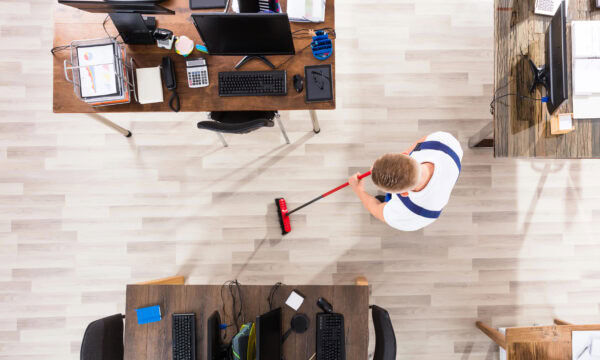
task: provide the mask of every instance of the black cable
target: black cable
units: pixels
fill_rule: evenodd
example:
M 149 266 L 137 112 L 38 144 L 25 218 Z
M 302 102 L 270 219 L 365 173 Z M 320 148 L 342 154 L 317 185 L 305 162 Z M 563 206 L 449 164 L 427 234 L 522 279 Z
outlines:
M 245 314 L 243 310 L 243 301 L 241 289 L 241 284 L 236 280 L 229 280 L 224 283 L 221 288 L 221 296 L 223 316 L 225 322 L 227 317 L 227 313 L 225 305 L 225 300 L 223 294 L 223 290 L 227 287 L 229 291 L 230 295 L 232 299 L 232 306 L 231 319 L 234 324 L 227 324 L 227 329 L 235 324 L 237 332 L 239 332 L 241 327 L 240 322 L 241 320 L 241 324 L 245 323 Z M 227 337 L 227 330 L 226 328 L 222 338 L 224 339 Z M 236 290 L 237 294 L 233 291 Z M 239 306 L 235 305 L 239 303 Z
M 122 34 L 118 34 L 118 35 L 113 37 L 113 36 L 110 35 L 106 28 L 106 24 L 109 18 L 109 15 L 107 15 L 104 20 L 102 24 L 102 26 L 104 30 L 108 37 L 114 40 L 116 40 Z
M 268 299 L 269 309 L 270 310 L 274 309 L 273 308 L 273 299 L 278 290 L 281 286 L 282 284 L 281 282 L 277 282 L 271 287 Z
M 72 48 L 71 47 L 71 45 L 63 45 L 61 46 L 57 46 L 51 49 L 51 54 L 54 55 L 55 55 L 56 51 L 57 52 Z
M 180 110 L 180 100 L 178 95 L 175 90 L 176 89 L 171 89 L 172 93 L 171 97 L 169 101 L 169 107 L 175 112 L 179 112 Z
M 297 55 L 300 54 L 306 49 L 311 46 L 310 42 L 309 44 L 300 50 L 294 55 L 289 56 L 287 59 L 275 67 L 275 69 L 279 69 L 282 66 L 288 62 Z
M 517 93 L 508 93 L 510 94 L 506 94 L 493 98 L 490 104 L 490 112 L 493 116 L 495 113 L 495 103 L 499 100 L 509 96 L 516 96 L 521 99 L 526 99 L 534 101 L 542 101 L 545 99 L 541 98 L 536 98 L 519 94 Z

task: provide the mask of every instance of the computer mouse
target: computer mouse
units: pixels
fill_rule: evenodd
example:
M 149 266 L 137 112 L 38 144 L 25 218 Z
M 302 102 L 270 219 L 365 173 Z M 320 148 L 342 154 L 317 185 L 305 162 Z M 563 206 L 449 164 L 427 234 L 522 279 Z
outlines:
M 303 91 L 303 86 L 304 80 L 302 76 L 298 74 L 297 74 L 293 76 L 293 82 L 295 90 L 299 93 Z

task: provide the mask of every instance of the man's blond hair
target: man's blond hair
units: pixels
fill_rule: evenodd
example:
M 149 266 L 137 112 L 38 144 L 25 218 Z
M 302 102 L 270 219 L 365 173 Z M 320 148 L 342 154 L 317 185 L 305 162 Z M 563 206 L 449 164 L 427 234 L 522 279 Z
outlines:
M 386 154 L 377 159 L 374 164 L 372 170 L 372 181 L 383 190 L 394 193 L 402 192 L 414 189 L 418 184 L 420 173 L 419 163 L 413 158 L 403 154 Z

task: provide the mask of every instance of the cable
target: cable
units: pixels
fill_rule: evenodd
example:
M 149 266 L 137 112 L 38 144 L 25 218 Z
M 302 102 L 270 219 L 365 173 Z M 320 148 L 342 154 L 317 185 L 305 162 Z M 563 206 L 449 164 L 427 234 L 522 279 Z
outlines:
M 175 112 L 179 112 L 180 110 L 180 100 L 178 95 L 175 90 L 176 89 L 171 89 L 172 93 L 171 97 L 169 101 L 169 107 Z
M 269 310 L 272 310 L 273 308 L 273 299 L 278 290 L 281 286 L 282 284 L 281 282 L 277 282 L 271 287 L 269 296 L 268 298 Z
M 300 54 L 306 49 L 311 46 L 310 42 L 309 44 L 300 50 L 294 55 L 289 56 L 287 59 L 275 67 L 275 69 L 279 69 L 282 66 L 288 62 L 297 55 Z
M 225 300 L 223 294 L 223 290 L 227 287 L 229 291 L 230 295 L 232 299 L 232 308 L 231 319 L 234 324 L 229 324 L 225 330 L 223 336 L 224 340 L 227 336 L 227 329 L 235 324 L 238 333 L 240 329 L 240 321 L 241 319 L 241 324 L 245 323 L 245 314 L 243 310 L 243 302 L 241 290 L 240 288 L 241 284 L 236 280 L 229 280 L 224 283 L 221 287 L 221 293 L 222 309 L 223 313 L 224 321 L 226 321 L 227 313 L 225 305 Z M 234 289 L 237 290 L 237 298 L 235 292 L 234 294 Z M 235 304 L 239 302 L 239 308 Z
M 109 18 L 109 15 L 107 15 L 104 20 L 102 24 L 102 26 L 104 30 L 108 37 L 114 40 L 115 40 L 122 35 L 120 33 L 116 36 L 114 36 L 114 37 L 110 35 L 106 28 L 106 24 Z
M 61 46 L 57 46 L 53 48 L 50 50 L 52 55 L 55 55 L 56 52 L 64 51 L 65 50 L 71 48 L 71 45 L 63 45 Z
M 526 99 L 534 101 L 540 101 L 543 103 L 548 101 L 548 97 L 536 98 L 532 97 L 523 95 L 516 93 L 508 93 L 510 94 L 506 94 L 496 97 L 493 98 L 490 104 L 490 111 L 491 115 L 495 115 L 495 103 L 499 100 L 509 96 L 516 96 L 522 99 Z

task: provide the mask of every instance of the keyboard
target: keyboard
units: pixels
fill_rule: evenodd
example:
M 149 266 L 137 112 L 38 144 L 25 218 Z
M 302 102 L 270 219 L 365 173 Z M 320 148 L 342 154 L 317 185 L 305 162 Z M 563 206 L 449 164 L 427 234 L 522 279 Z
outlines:
M 334 313 L 317 313 L 317 320 L 316 345 L 316 360 L 345 360 L 345 353 L 344 318 L 342 314 Z
M 172 340 L 173 360 L 196 360 L 196 352 L 195 315 L 193 312 L 188 314 L 173 314 L 172 319 Z
M 245 71 L 219 72 L 218 79 L 219 96 L 278 96 L 287 94 L 287 82 L 285 70 L 274 70 L 272 71 Z

